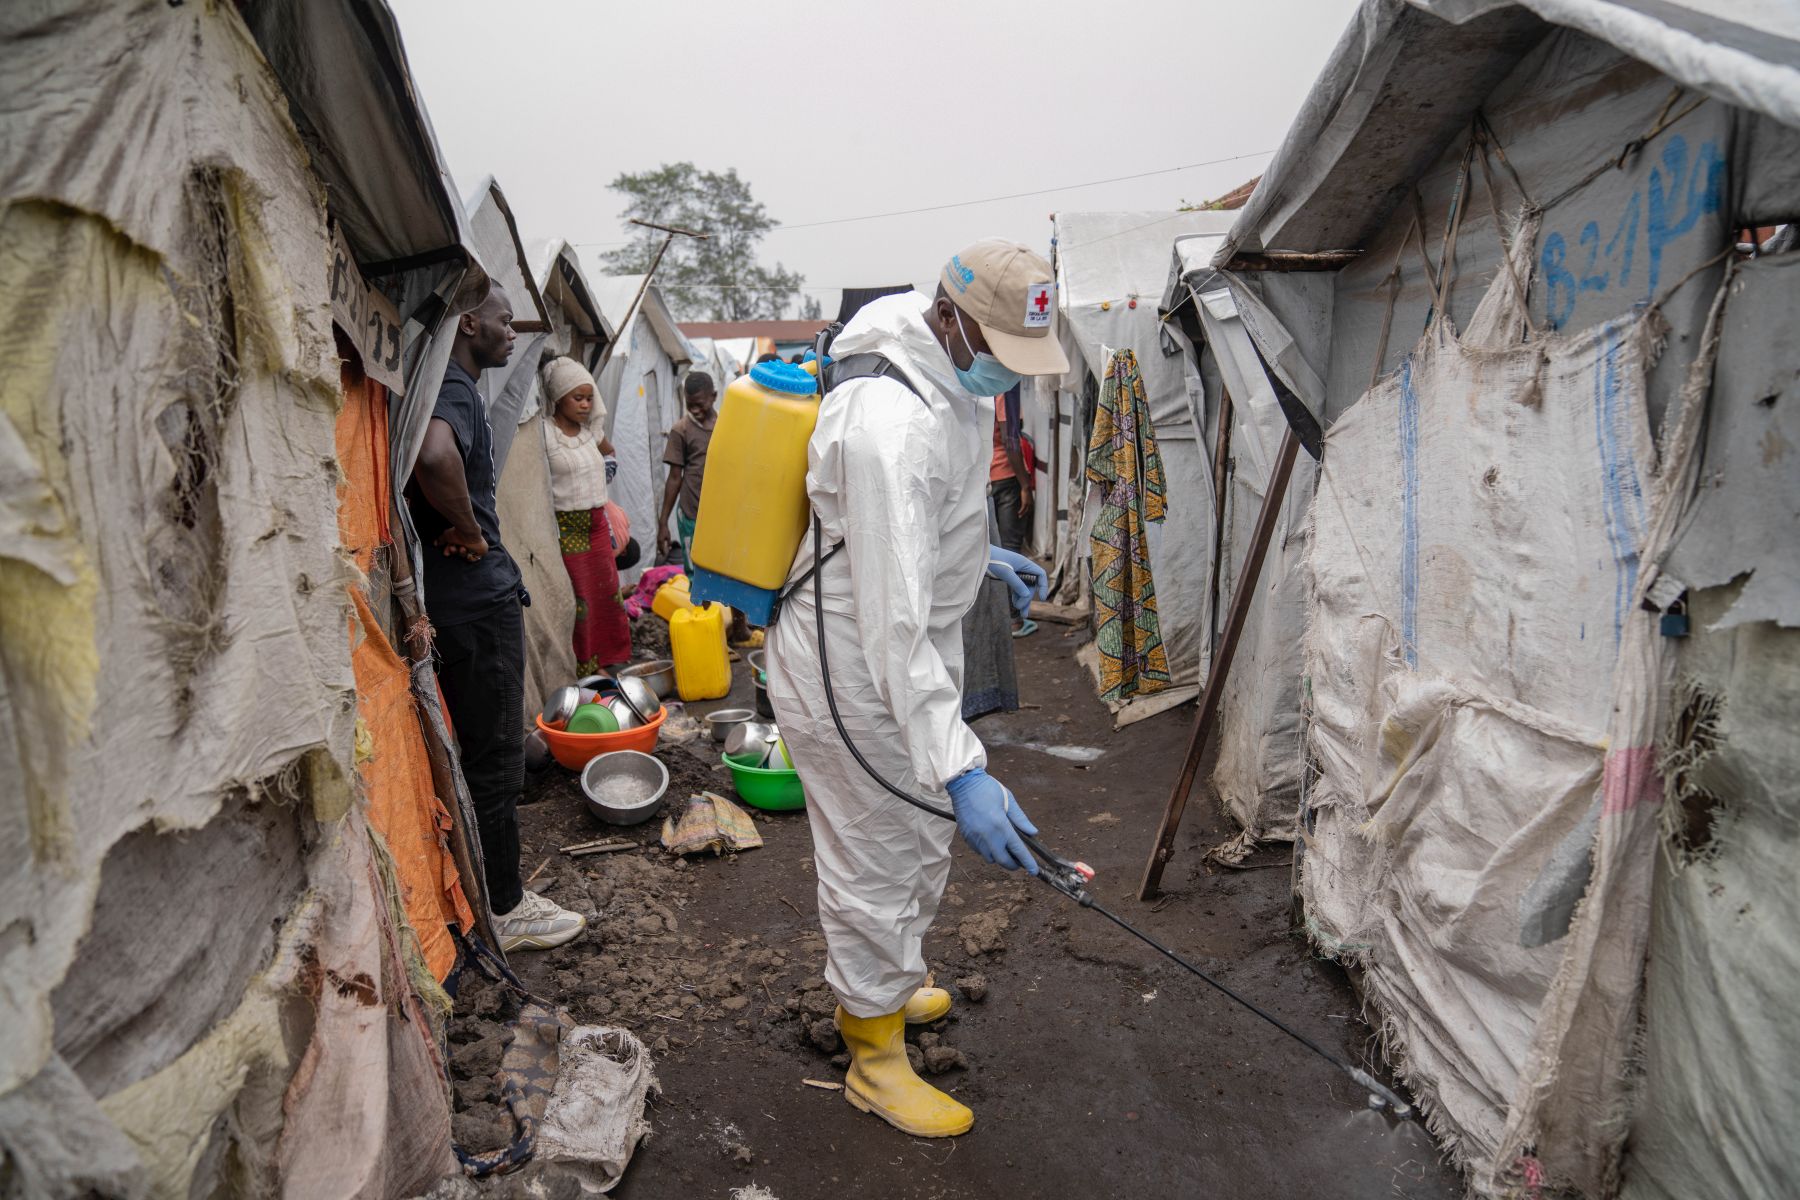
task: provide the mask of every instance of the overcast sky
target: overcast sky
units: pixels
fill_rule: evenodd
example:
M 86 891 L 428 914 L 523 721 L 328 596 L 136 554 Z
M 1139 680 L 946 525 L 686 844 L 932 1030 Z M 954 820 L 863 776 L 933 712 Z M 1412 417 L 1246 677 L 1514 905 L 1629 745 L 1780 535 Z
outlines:
M 1047 251 L 1052 211 L 1166 209 L 1219 196 L 1262 170 L 1355 8 L 1355 0 L 796 0 L 594 3 L 587 0 L 393 0 L 410 63 L 449 166 L 464 196 L 487 174 L 499 179 L 525 237 L 565 237 L 591 255 L 621 243 L 619 199 L 606 185 L 619 173 L 686 159 L 713 171 L 735 167 L 783 228 L 767 236 L 762 258 L 801 271 L 832 312 L 838 287 L 928 281 L 954 249 L 983 236 L 1006 235 Z M 1042 194 L 909 215 L 805 227 L 811 223 L 1023 193 Z M 1147 172 L 1165 172 L 1120 182 L 1044 191 Z

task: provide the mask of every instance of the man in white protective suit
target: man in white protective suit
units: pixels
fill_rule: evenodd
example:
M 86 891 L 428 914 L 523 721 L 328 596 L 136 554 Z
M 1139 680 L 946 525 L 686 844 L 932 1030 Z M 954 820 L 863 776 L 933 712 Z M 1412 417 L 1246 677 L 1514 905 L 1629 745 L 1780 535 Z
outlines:
M 915 292 L 875 300 L 860 310 L 830 346 L 833 362 L 876 353 L 895 371 L 841 382 L 825 394 L 809 448 L 808 493 L 828 552 L 819 571 L 831 681 L 844 727 L 871 767 L 902 790 L 954 815 L 965 842 L 990 864 L 1037 873 L 1037 863 L 1017 835 L 1036 832 L 1008 790 L 986 772 L 985 748 L 961 718 L 962 618 L 973 605 L 990 560 L 986 512 L 992 419 L 980 416 L 979 400 L 1004 393 L 1026 375 L 1060 374 L 1069 368 L 1053 329 L 1055 293 L 1050 265 L 1024 245 L 987 239 L 949 259 L 934 299 Z M 801 547 L 767 657 L 769 696 L 806 792 L 814 841 L 820 917 L 828 945 L 827 979 L 838 998 L 837 1021 L 851 1055 L 844 1095 L 850 1103 L 915 1136 L 955 1136 L 972 1128 L 973 1112 L 915 1075 L 904 1052 L 904 1026 L 939 1020 L 951 1007 L 947 991 L 927 987 L 921 940 L 937 911 L 949 872 L 952 823 L 891 796 L 856 763 L 833 721 L 822 682 L 809 536 Z

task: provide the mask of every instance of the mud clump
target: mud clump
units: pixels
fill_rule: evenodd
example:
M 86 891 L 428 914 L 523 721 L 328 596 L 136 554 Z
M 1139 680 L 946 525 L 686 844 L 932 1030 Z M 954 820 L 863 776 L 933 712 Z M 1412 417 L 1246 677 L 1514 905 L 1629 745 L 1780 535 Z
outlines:
M 923 1060 L 925 1068 L 931 1075 L 938 1075 L 954 1069 L 966 1069 L 969 1065 L 967 1058 L 959 1049 L 944 1045 L 937 1045 L 923 1051 Z
M 1011 927 L 1008 912 L 998 909 L 989 910 L 963 918 L 958 927 L 958 934 L 965 952 L 972 958 L 997 952 L 1004 947 L 1006 931 Z
M 835 1021 L 829 1018 L 821 1018 L 811 1022 L 807 1027 L 807 1037 L 810 1043 L 825 1053 L 832 1054 L 838 1051 L 841 1043 L 840 1036 Z
M 988 981 L 985 975 L 977 972 L 961 976 L 955 980 L 955 986 L 958 992 L 971 1003 L 980 1004 L 986 999 L 988 991 Z

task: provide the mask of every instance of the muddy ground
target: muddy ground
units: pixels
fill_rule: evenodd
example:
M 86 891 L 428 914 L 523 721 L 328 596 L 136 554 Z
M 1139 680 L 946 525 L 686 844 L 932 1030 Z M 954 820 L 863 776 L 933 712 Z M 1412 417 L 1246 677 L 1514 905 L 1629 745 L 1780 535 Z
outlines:
M 623 831 L 643 848 L 572 860 L 556 847 L 609 834 L 586 814 L 574 774 L 554 767 L 532 781 L 522 817 L 525 868 L 537 890 L 591 917 L 584 939 L 557 952 L 513 954 L 512 963 L 532 989 L 567 1006 L 578 1022 L 625 1025 L 650 1044 L 662 1090 L 649 1112 L 653 1130 L 614 1195 L 627 1199 L 726 1195 L 753 1182 L 784 1200 L 865 1197 L 1257 1196 L 1452 1197 L 1462 1188 L 1421 1128 L 1367 1111 L 1364 1094 L 1331 1068 L 1094 914 L 979 861 L 958 843 L 944 907 L 925 949 L 938 979 L 957 999 L 950 1019 L 911 1035 L 923 1071 L 978 1114 L 973 1132 L 948 1142 L 908 1138 L 804 1080 L 841 1080 L 841 1049 L 831 1024 L 805 814 L 757 814 L 764 847 L 730 857 L 671 860 L 656 844 L 660 820 Z M 1370 1034 L 1343 972 L 1314 956 L 1290 927 L 1286 848 L 1264 850 L 1246 870 L 1207 869 L 1202 852 L 1235 831 L 1204 796 L 1190 807 L 1156 907 L 1134 899 L 1145 856 L 1181 759 L 1194 710 L 1190 705 L 1116 733 L 1073 658 L 1076 634 L 1051 623 L 1017 645 L 1023 710 L 977 721 L 994 772 L 1020 795 L 1048 843 L 1095 866 L 1098 900 L 1347 1059 L 1371 1061 Z M 504 1135 L 492 1082 L 506 1009 L 487 988 L 465 988 L 451 1030 L 459 1141 L 480 1148 Z M 660 746 L 676 798 L 703 788 L 733 795 L 709 742 Z M 574 1196 L 573 1183 L 531 1169 L 479 1189 L 490 1195 Z M 1045 747 L 1099 751 L 1085 763 L 1047 753 Z M 747 669 L 738 665 L 734 701 L 748 703 Z

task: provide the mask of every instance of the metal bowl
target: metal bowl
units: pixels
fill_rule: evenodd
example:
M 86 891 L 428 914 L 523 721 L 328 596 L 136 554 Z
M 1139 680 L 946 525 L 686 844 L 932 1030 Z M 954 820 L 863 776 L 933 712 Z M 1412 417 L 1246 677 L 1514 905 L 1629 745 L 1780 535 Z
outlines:
M 582 702 L 580 688 L 573 686 L 564 686 L 551 693 L 542 712 L 543 719 L 546 724 L 560 729 Z
M 766 679 L 766 650 L 757 650 L 748 653 L 745 659 L 757 677 Z
M 667 768 L 656 757 L 636 751 L 624 750 L 601 755 L 591 760 L 581 772 L 581 786 L 590 812 L 599 820 L 616 825 L 635 825 L 650 819 L 656 812 L 670 782 Z
M 702 718 L 711 740 L 717 743 L 723 743 L 736 726 L 755 719 L 756 715 L 753 710 L 744 708 L 716 710 Z
M 728 757 L 751 766 L 761 767 L 776 754 L 780 736 L 777 726 L 772 723 L 752 720 L 735 726 L 725 739 L 724 752 Z
M 639 727 L 647 723 L 639 718 L 634 709 L 620 696 L 615 696 L 609 700 L 604 701 L 605 705 L 614 715 L 617 719 L 620 731 Z
M 598 689 L 605 685 L 613 682 L 613 676 L 603 672 L 587 676 L 577 681 L 576 686 L 581 688 Z
M 526 733 L 524 743 L 525 766 L 527 771 L 533 773 L 541 772 L 549 766 L 552 760 L 548 742 L 540 731 L 534 728 Z
M 662 707 L 661 701 L 650 685 L 640 678 L 628 676 L 617 681 L 624 700 L 638 716 L 641 722 L 646 723 L 653 719 Z
M 653 660 L 632 666 L 620 672 L 621 679 L 628 678 L 640 679 L 652 689 L 659 700 L 666 699 L 674 693 L 676 689 L 673 660 Z

